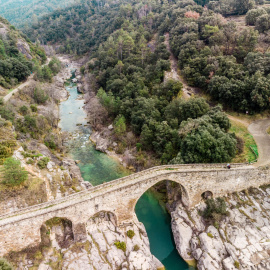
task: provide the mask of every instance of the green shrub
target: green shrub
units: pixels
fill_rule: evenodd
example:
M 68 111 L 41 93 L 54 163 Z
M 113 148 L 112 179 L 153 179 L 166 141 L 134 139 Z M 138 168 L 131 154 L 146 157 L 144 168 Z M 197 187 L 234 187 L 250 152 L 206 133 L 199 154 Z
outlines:
M 46 94 L 44 90 L 39 87 L 36 87 L 34 91 L 34 99 L 38 104 L 42 104 L 46 102 L 48 99 L 49 98 L 47 94 Z
M 234 261 L 234 265 L 238 270 L 240 267 L 240 265 L 238 261 Z
M 37 105 L 31 104 L 30 107 L 32 112 L 37 112 L 38 108 L 37 110 Z
M 45 138 L 44 142 L 47 147 L 54 150 L 55 148 L 56 150 L 57 144 L 56 146 L 55 140 L 53 136 Z
M 5 185 L 12 186 L 20 185 L 22 183 L 27 180 L 28 176 L 28 174 L 26 170 L 22 167 L 20 161 L 12 157 L 5 159 L 3 166 L 3 182 Z
M 142 147 L 142 144 L 140 143 L 136 143 L 136 148 L 138 152 L 141 151 Z
M 4 258 L 0 258 L 0 270 L 12 270 L 14 269 L 10 263 L 5 259 Z
M 223 217 L 228 215 L 227 207 L 224 198 L 220 198 L 214 199 L 211 198 L 206 200 L 206 209 L 203 211 L 202 216 L 210 221 L 212 221 L 214 226 L 217 228 L 219 227 L 219 223 Z
M 51 160 L 47 157 L 45 157 L 41 159 L 37 162 L 37 166 L 38 165 L 40 169 L 42 169 L 47 168 L 45 167 L 49 164 L 47 163 Z
M 26 163 L 29 164 L 31 164 L 31 166 L 34 162 L 35 161 L 31 158 L 29 158 Z
M 131 240 L 133 238 L 135 234 L 133 230 L 129 230 L 127 231 L 127 235 Z
M 215 237 L 211 234 L 213 233 L 207 233 L 207 234 L 210 238 L 214 238 Z
M 115 242 L 114 245 L 119 249 L 123 250 L 125 253 L 126 249 L 126 243 L 124 242 Z
M 140 249 L 138 245 L 135 245 L 133 248 L 134 251 L 138 251 Z
M 22 106 L 21 106 L 19 110 L 21 114 L 26 115 L 28 112 L 28 107 L 24 105 Z

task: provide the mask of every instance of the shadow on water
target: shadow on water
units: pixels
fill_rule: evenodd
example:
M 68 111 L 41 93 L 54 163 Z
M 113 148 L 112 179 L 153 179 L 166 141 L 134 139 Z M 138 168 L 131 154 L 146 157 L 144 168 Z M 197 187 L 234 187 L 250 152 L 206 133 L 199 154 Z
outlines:
M 187 264 L 179 255 L 175 245 L 171 228 L 171 218 L 169 214 L 165 208 L 160 205 L 158 199 L 153 192 L 149 190 L 143 194 L 137 203 L 135 209 L 138 220 L 144 224 L 149 238 L 150 244 L 151 253 L 160 260 L 167 270 L 185 270 L 192 269 Z
M 89 139 L 91 132 L 91 128 L 87 124 L 86 113 L 83 109 L 84 104 L 84 100 L 79 98 L 76 85 L 70 83 L 65 86 L 70 95 L 68 99 L 60 104 L 60 120 L 59 125 L 63 131 L 71 132 L 71 136 L 68 143 L 70 148 L 70 152 L 74 160 L 79 160 L 79 166 L 84 180 L 89 182 L 94 186 L 128 175 L 129 172 L 114 159 L 101 152 L 97 151 Z M 148 191 L 141 197 L 136 206 L 136 213 L 140 221 L 144 223 L 151 245 L 151 252 L 165 265 L 167 270 L 185 270 L 190 269 L 179 255 L 175 247 L 170 222 L 170 216 L 164 207 L 162 208 L 154 194 Z

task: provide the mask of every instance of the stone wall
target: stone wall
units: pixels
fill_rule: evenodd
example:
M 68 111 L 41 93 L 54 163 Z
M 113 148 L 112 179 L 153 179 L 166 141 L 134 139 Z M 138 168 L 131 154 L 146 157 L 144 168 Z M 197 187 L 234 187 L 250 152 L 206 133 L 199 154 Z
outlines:
M 40 227 L 48 220 L 54 217 L 59 217 L 69 219 L 72 223 L 74 236 L 76 241 L 84 241 L 86 232 L 85 225 L 90 218 L 99 212 L 104 211 L 113 213 L 116 216 L 118 225 L 125 225 L 137 219 L 134 210 L 137 202 L 144 192 L 157 183 L 163 180 L 170 180 L 181 184 L 184 188 L 188 197 L 189 207 L 193 207 L 200 202 L 202 193 L 209 191 L 213 192 L 214 197 L 223 196 L 234 191 L 240 191 L 251 187 L 258 187 L 262 185 L 270 183 L 270 170 L 246 165 L 232 165 L 232 169 L 229 170 L 224 168 L 224 164 L 207 164 L 203 165 L 186 165 L 162 166 L 151 169 L 116 180 L 61 199 L 23 209 L 12 214 L 0 216 L 0 257 L 11 251 L 18 251 L 29 246 L 37 245 L 40 241 Z

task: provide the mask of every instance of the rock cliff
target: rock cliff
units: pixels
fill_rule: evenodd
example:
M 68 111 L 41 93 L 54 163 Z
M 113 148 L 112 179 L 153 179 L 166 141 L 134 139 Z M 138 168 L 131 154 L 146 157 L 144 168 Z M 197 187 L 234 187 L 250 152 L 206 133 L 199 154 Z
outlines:
M 96 269 L 103 270 L 120 269 L 124 270 L 131 269 L 153 270 L 160 269 L 164 269 L 162 265 L 150 252 L 148 239 L 143 224 L 136 222 L 129 226 L 120 228 L 116 226 L 116 222 L 113 215 L 109 213 L 101 212 L 94 217 L 90 218 L 86 226 L 87 234 L 87 238 L 82 242 L 74 242 L 73 237 L 71 224 L 64 220 L 59 219 L 55 219 L 48 222 L 41 228 L 42 242 L 40 246 L 28 253 L 22 252 L 15 255 L 11 254 L 9 259 L 20 269 L 32 269 L 33 266 L 38 266 L 37 270 L 44 270 L 61 269 L 70 270 L 74 269 L 87 270 Z M 134 231 L 134 235 L 131 239 L 127 235 L 128 230 Z M 117 243 L 125 243 L 122 248 L 117 247 Z
M 201 214 L 207 205 L 203 202 L 191 211 L 187 210 L 180 201 L 171 213 L 172 217 L 172 228 L 176 245 L 180 255 L 189 262 L 195 259 L 199 270 L 218 270 L 222 269 L 227 270 L 245 269 L 249 270 L 258 269 L 270 269 L 270 225 L 269 221 L 270 213 L 270 187 L 266 187 L 259 189 L 251 189 L 247 191 L 239 193 L 234 193 L 224 198 L 226 202 L 228 212 L 226 216 L 209 219 L 203 218 Z

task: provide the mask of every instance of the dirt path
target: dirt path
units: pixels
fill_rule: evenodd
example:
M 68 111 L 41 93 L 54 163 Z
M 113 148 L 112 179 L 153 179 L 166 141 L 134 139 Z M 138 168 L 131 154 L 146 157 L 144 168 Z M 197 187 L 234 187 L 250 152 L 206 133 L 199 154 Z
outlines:
M 6 102 L 12 97 L 12 95 L 16 93 L 20 90 L 26 86 L 27 86 L 31 83 L 29 82 L 32 82 L 34 75 L 35 74 L 31 74 L 28 78 L 26 82 L 23 83 L 16 88 L 11 91 L 10 93 L 3 97 L 3 101 Z
M 188 86 L 187 82 L 180 76 L 180 71 L 178 67 L 178 61 L 176 57 L 173 54 L 170 47 L 169 40 L 169 33 L 166 33 L 165 36 L 165 42 L 167 49 L 170 54 L 170 56 L 171 70 L 165 72 L 165 81 L 169 79 L 177 80 L 181 82 L 183 85 L 183 96 L 185 99 L 189 99 L 192 95 L 200 95 L 200 90 L 197 88 Z
M 237 117 L 232 116 L 228 114 L 227 115 L 227 116 L 230 120 L 235 121 L 242 124 L 246 127 L 248 127 L 251 123 L 246 120 L 237 118 Z
M 258 147 L 259 157 L 258 161 L 255 166 L 261 166 L 265 165 L 270 164 L 270 137 L 268 133 L 267 135 L 267 129 L 270 125 L 270 118 L 267 119 L 259 120 L 258 120 L 250 124 L 248 127 L 249 132 L 251 133 L 254 138 L 256 142 Z

